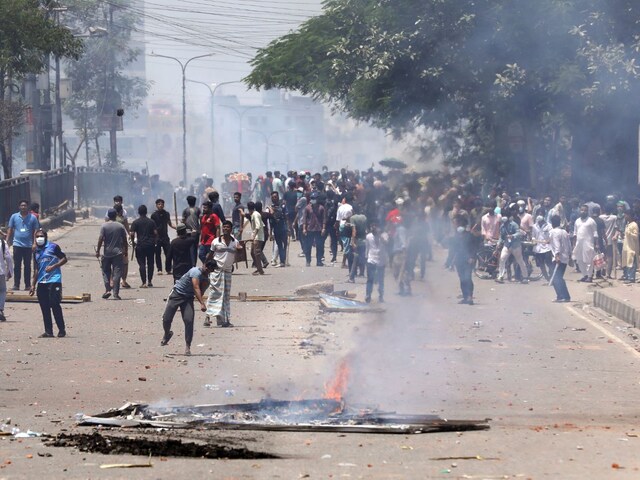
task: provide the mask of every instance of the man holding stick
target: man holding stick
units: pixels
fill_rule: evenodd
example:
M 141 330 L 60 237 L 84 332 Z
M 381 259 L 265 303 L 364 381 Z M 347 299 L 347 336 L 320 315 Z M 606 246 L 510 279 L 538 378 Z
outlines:
M 564 229 L 560 228 L 561 218 L 558 214 L 551 217 L 551 224 L 552 228 L 549 234 L 549 243 L 555 264 L 554 270 L 551 278 L 550 283 L 554 287 L 556 294 L 556 299 L 553 301 L 562 303 L 570 301 L 570 295 L 564 278 L 564 274 L 571 255 L 572 250 L 569 235 Z

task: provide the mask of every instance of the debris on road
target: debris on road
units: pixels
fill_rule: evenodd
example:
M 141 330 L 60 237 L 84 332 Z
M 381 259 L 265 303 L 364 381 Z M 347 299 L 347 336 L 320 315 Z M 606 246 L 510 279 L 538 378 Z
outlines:
M 285 431 L 309 431 L 322 432 L 403 434 L 482 430 L 489 429 L 488 419 L 482 420 L 450 420 L 434 415 L 410 414 L 406 415 L 358 406 L 350 408 L 342 401 L 327 399 L 314 399 L 293 401 L 265 399 L 257 403 L 207 405 L 167 407 L 152 407 L 148 405 L 129 403 L 118 409 L 113 410 L 91 417 L 85 415 L 78 425 L 89 426 L 103 425 L 128 427 L 132 426 L 183 429 L 191 428 L 208 429 Z
M 351 312 L 355 313 L 360 312 L 371 312 L 380 313 L 385 311 L 385 309 L 362 302 L 333 295 L 320 294 L 320 300 L 321 308 L 327 312 Z

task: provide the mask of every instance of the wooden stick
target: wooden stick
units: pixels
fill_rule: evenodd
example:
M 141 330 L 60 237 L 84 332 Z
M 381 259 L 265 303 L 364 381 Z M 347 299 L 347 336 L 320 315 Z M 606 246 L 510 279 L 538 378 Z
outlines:
M 178 223 L 177 206 L 177 195 L 175 191 L 173 193 L 173 201 L 174 213 L 175 221 L 176 227 Z

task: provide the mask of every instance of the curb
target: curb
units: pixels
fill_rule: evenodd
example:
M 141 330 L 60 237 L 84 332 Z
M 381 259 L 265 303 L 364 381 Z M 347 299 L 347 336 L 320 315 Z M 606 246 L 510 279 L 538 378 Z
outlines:
M 594 307 L 598 308 L 637 328 L 640 327 L 640 309 L 637 308 L 622 300 L 606 294 L 605 292 L 599 291 L 594 291 Z

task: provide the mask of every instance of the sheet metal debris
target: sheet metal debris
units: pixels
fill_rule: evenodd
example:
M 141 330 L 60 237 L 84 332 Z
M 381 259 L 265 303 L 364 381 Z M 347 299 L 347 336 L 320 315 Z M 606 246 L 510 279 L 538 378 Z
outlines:
M 329 312 L 384 312 L 385 309 L 378 306 L 373 306 L 369 304 L 362 302 L 333 295 L 320 294 L 320 303 L 323 310 Z
M 402 414 L 363 407 L 346 407 L 343 402 L 327 399 L 320 399 L 289 401 L 266 399 L 256 403 L 204 405 L 165 407 L 155 407 L 144 404 L 129 403 L 117 409 L 93 416 L 84 416 L 77 421 L 84 426 L 96 425 L 130 427 L 149 427 L 173 429 L 250 430 L 362 433 L 409 434 L 456 431 L 484 430 L 489 428 L 488 420 L 448 420 L 435 415 L 426 415 Z

